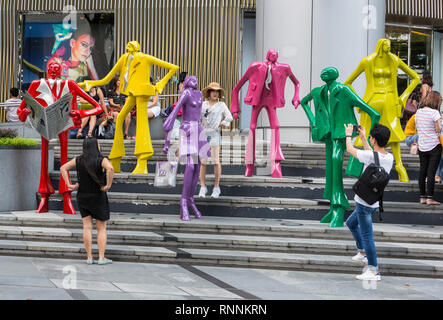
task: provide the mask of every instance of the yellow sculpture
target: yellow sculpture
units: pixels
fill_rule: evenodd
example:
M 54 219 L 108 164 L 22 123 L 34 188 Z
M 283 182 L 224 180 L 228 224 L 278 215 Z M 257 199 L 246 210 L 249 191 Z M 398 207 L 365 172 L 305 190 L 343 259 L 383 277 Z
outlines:
M 126 47 L 127 53 L 121 56 L 114 67 L 103 79 L 95 81 L 86 81 L 78 84 L 88 92 L 92 87 L 106 85 L 113 79 L 115 75 L 119 72 L 120 84 L 119 89 L 121 93 L 128 96 L 124 105 L 117 118 L 115 134 L 113 146 L 110 153 L 109 158 L 114 168 L 115 172 L 120 172 L 121 159 L 125 154 L 123 134 L 123 122 L 130 111 L 136 105 L 137 120 L 136 129 L 136 137 L 134 154 L 137 156 L 137 164 L 132 174 L 148 174 L 147 161 L 153 156 L 154 152 L 150 136 L 147 112 L 147 107 L 150 97 L 156 94 L 156 92 L 161 94 L 164 87 L 172 76 L 179 68 L 178 66 L 168 63 L 149 55 L 140 52 L 140 44 L 136 41 L 130 41 Z M 168 74 L 154 86 L 150 82 L 150 71 L 152 64 L 169 70 Z
M 386 39 L 380 39 L 377 44 L 376 51 L 372 54 L 361 61 L 357 68 L 344 83 L 353 89 L 351 85 L 358 76 L 365 71 L 366 81 L 366 90 L 363 100 L 380 114 L 381 118 L 379 123 L 389 128 L 391 133 L 389 142 L 394 156 L 396 165 L 395 168 L 398 173 L 399 181 L 408 182 L 409 180 L 406 170 L 401 161 L 400 142 L 404 140 L 406 137 L 400 123 L 400 118 L 408 97 L 419 83 L 420 79 L 419 75 L 407 65 L 398 57 L 390 52 L 391 46 L 390 40 Z M 397 74 L 398 68 L 405 72 L 412 80 L 400 97 L 398 96 L 397 83 Z M 366 136 L 370 132 L 371 124 L 371 119 L 368 114 L 360 109 L 357 110 L 361 115 L 360 123 L 366 130 Z M 359 176 L 361 172 L 362 166 L 355 166 L 357 159 L 350 159 L 346 173 L 355 176 Z M 362 145 L 359 136 L 354 143 L 358 146 Z M 354 170 L 358 167 L 360 170 Z

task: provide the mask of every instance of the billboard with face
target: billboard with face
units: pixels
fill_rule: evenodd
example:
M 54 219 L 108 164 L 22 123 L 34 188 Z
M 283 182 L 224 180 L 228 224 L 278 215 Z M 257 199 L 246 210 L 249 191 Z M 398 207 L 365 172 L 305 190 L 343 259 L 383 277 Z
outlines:
M 55 60 L 62 65 L 62 78 L 79 82 L 88 79 L 96 80 L 105 76 L 113 66 L 114 58 L 114 13 L 82 13 L 68 14 L 57 13 L 55 14 L 24 14 L 22 63 L 23 69 L 22 87 L 26 88 L 34 79 L 43 77 L 48 63 Z

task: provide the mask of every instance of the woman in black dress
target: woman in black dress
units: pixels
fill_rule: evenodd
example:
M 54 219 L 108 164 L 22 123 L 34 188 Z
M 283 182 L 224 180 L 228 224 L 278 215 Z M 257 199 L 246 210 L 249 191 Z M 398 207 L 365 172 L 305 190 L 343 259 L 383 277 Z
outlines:
M 106 192 L 111 188 L 114 172 L 113 167 L 108 159 L 101 155 L 100 151 L 100 147 L 96 138 L 86 138 L 83 143 L 83 154 L 75 158 L 68 162 L 60 168 L 61 173 L 69 190 L 74 191 L 78 189 L 77 198 L 78 207 L 82 217 L 83 225 L 83 239 L 87 255 L 87 262 L 89 265 L 97 262 L 93 260 L 92 251 L 92 233 L 93 225 L 92 218 L 96 219 L 97 234 L 97 240 L 99 252 L 99 256 L 98 265 L 113 263 L 112 260 L 104 258 L 107 238 L 106 229 L 106 222 L 110 216 L 110 211 Z M 77 170 L 78 183 L 74 185 L 69 182 L 68 171 L 74 168 L 78 169 Z

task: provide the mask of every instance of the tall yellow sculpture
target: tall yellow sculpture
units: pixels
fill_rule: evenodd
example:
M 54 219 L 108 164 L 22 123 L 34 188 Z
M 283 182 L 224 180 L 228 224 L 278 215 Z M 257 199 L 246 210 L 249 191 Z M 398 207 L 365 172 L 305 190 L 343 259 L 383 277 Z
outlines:
M 78 84 L 88 92 L 92 87 L 105 85 L 109 83 L 119 71 L 120 83 L 119 92 L 128 96 L 122 109 L 118 115 L 117 120 L 114 141 L 109 157 L 111 162 L 114 167 L 115 172 L 120 172 L 121 159 L 125 154 L 123 132 L 123 122 L 130 111 L 136 105 L 137 111 L 136 137 L 134 154 L 137 156 L 137 164 L 132 174 L 148 174 L 147 161 L 153 156 L 154 152 L 150 136 L 147 112 L 147 107 L 150 97 L 156 94 L 156 92 L 161 94 L 163 89 L 173 74 L 177 72 L 179 67 L 156 58 L 147 54 L 140 52 L 140 44 L 136 41 L 130 41 L 126 47 L 127 53 L 121 56 L 114 67 L 103 79 L 95 81 L 86 81 Z M 150 71 L 152 64 L 169 70 L 168 74 L 154 86 L 150 82 Z
M 389 142 L 394 156 L 396 165 L 395 168 L 398 173 L 399 181 L 408 182 L 409 180 L 406 170 L 402 163 L 400 148 L 400 144 L 406 137 L 400 123 L 400 117 L 409 96 L 419 83 L 420 79 L 419 75 L 407 65 L 398 57 L 390 52 L 391 46 L 390 40 L 386 39 L 380 39 L 377 44 L 375 52 L 361 61 L 357 68 L 344 83 L 353 89 L 351 85 L 358 76 L 363 72 L 365 73 L 367 86 L 363 100 L 380 114 L 381 118 L 379 123 L 389 128 L 391 133 Z M 398 68 L 405 72 L 412 80 L 410 84 L 400 96 L 398 96 L 397 83 L 397 74 Z M 361 175 L 362 165 L 357 165 L 358 160 L 352 158 L 349 162 L 346 174 L 357 176 Z M 368 114 L 360 109 L 357 110 L 361 115 L 360 123 L 366 130 L 366 134 L 370 133 L 371 123 L 371 119 Z M 358 146 L 362 145 L 359 136 L 354 143 Z

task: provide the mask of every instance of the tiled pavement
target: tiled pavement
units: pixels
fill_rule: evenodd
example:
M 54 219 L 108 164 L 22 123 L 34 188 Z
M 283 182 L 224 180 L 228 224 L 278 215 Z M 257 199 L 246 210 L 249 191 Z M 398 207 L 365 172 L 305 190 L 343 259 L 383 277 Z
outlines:
M 355 279 L 353 274 L 344 274 L 290 271 L 261 269 L 233 268 L 197 266 L 183 266 L 171 264 L 160 264 L 117 262 L 107 266 L 87 265 L 80 260 L 51 259 L 1 256 L 0 261 L 0 300 L 7 300 L 41 300 L 124 300 L 128 299 L 161 300 L 263 299 L 270 300 L 314 300 L 333 299 L 346 300 L 387 299 L 428 300 L 443 299 L 443 280 L 405 277 L 393 277 L 383 276 L 382 281 L 375 284 L 363 282 Z

